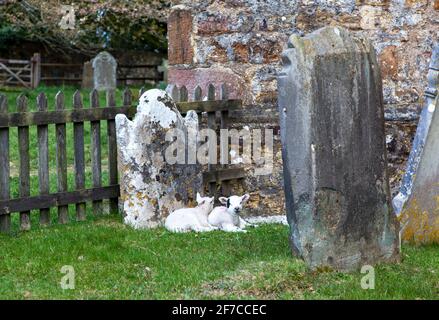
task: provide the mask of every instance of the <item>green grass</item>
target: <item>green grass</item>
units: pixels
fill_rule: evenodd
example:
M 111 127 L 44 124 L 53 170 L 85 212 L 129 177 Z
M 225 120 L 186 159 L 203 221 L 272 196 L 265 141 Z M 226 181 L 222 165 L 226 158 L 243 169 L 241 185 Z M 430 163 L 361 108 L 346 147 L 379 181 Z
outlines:
M 134 230 L 122 224 L 119 216 L 109 216 L 84 222 L 75 222 L 68 225 L 40 228 L 11 236 L 0 235 L 0 298 L 7 299 L 225 299 L 233 298 L 260 299 L 437 299 L 439 295 L 439 246 L 404 247 L 403 260 L 401 264 L 376 266 L 375 290 L 363 290 L 360 285 L 361 273 L 355 272 L 346 274 L 324 270 L 314 272 L 307 270 L 303 262 L 291 257 L 287 239 L 288 227 L 277 225 L 267 225 L 251 230 L 246 234 L 225 233 L 218 231 L 201 234 L 172 234 L 161 228 L 153 230 Z M 73 265 L 76 275 L 75 290 L 62 290 L 59 283 L 63 275 L 60 271 L 63 265 Z

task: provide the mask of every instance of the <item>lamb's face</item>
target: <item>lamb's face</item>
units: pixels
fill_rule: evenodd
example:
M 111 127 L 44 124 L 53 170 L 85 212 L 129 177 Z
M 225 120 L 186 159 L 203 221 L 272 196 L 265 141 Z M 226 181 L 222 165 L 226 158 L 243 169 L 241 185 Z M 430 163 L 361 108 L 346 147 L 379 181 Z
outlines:
M 224 197 L 219 197 L 219 201 L 227 207 L 227 211 L 231 214 L 233 215 L 237 215 L 242 211 L 243 205 L 247 202 L 249 198 L 249 194 L 246 194 L 242 196 L 235 196 L 235 195 L 228 198 Z
M 213 209 L 214 201 L 214 197 L 201 197 L 201 196 L 198 192 L 196 200 L 199 207 L 203 207 L 204 208 L 209 212 L 211 212 Z

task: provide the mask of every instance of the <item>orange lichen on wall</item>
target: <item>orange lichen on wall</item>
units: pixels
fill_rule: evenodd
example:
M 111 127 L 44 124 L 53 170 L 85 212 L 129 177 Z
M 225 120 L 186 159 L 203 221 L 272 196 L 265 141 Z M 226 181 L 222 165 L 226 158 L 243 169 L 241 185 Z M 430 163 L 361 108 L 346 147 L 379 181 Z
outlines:
M 435 199 L 437 204 L 434 212 L 428 212 L 421 209 L 415 199 L 412 199 L 408 208 L 403 211 L 400 217 L 400 221 L 402 228 L 401 237 L 402 241 L 416 244 L 439 243 L 439 194 Z

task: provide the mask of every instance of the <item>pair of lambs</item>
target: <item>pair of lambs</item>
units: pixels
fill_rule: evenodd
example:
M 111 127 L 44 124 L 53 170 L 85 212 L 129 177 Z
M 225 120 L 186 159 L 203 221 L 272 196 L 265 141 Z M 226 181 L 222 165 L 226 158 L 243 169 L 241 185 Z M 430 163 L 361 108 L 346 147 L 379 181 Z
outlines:
M 239 215 L 245 202 L 247 202 L 250 196 L 246 194 L 242 196 L 220 197 L 219 201 L 226 206 L 221 206 L 213 208 L 214 197 L 201 197 L 198 192 L 196 200 L 198 205 L 194 208 L 184 208 L 176 210 L 167 217 L 165 224 L 166 229 L 172 232 L 190 232 L 188 231 L 203 232 L 210 231 L 219 229 L 224 231 L 233 232 L 245 232 L 244 228 L 248 225 Z

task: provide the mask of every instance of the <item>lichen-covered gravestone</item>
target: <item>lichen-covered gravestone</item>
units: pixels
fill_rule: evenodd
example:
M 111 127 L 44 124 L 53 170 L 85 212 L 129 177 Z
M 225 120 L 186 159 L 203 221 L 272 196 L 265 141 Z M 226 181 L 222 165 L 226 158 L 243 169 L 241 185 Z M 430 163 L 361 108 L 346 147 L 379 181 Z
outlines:
M 170 212 L 181 207 L 195 205 L 196 191 L 201 191 L 202 181 L 201 169 L 199 164 L 186 164 L 186 137 L 188 133 L 197 134 L 198 128 L 198 119 L 195 111 L 189 111 L 185 118 L 181 116 L 170 96 L 163 90 L 154 89 L 146 92 L 140 97 L 136 115 L 132 122 L 123 114 L 116 115 L 116 125 L 120 179 L 121 199 L 123 203 L 124 221 L 135 228 L 152 228 L 161 225 Z M 190 143 L 196 143 L 197 139 L 191 139 Z
M 110 53 L 103 51 L 98 54 L 92 61 L 93 73 L 94 89 L 101 91 L 111 90 L 116 88 L 116 77 L 117 63 L 114 57 Z
M 289 47 L 283 54 L 283 69 L 278 78 L 279 104 L 287 215 L 291 230 L 291 242 L 294 253 L 304 259 L 310 267 L 328 266 L 342 270 L 355 269 L 367 264 L 386 261 L 397 261 L 399 257 L 398 223 L 392 211 L 387 173 L 387 164 L 384 135 L 384 120 L 380 71 L 372 45 L 366 39 L 357 37 L 342 28 L 327 27 L 318 30 L 302 38 L 294 35 L 290 38 Z
M 401 222 L 403 226 L 401 236 L 403 241 L 418 243 L 439 243 L 439 112 L 435 111 L 439 106 L 439 101 L 436 97 L 436 101 L 432 105 L 433 116 L 425 145 L 422 152 L 420 161 L 414 178 L 409 197 L 401 213 Z
M 425 91 L 424 107 L 421 113 L 416 133 L 399 193 L 393 200 L 394 209 L 401 220 L 401 239 L 407 242 L 424 243 L 439 243 L 439 112 L 437 111 L 439 104 L 438 100 L 439 74 L 439 44 L 434 47 L 430 63 L 428 75 L 428 85 Z

